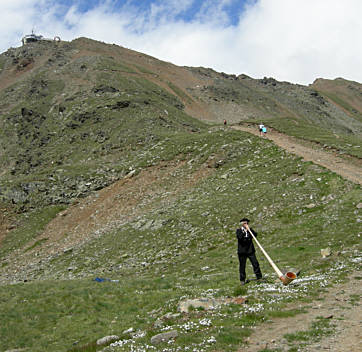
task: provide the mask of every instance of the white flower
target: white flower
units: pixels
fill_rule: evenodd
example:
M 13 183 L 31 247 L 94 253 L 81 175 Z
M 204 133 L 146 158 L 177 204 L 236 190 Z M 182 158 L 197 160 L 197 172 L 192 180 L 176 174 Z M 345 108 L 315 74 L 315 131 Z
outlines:
M 207 319 L 205 318 L 199 321 L 199 323 L 200 325 L 205 326 L 211 326 L 212 324 L 210 319 Z
M 213 336 L 209 336 L 211 337 L 207 339 L 207 342 L 210 343 L 216 343 L 216 338 Z

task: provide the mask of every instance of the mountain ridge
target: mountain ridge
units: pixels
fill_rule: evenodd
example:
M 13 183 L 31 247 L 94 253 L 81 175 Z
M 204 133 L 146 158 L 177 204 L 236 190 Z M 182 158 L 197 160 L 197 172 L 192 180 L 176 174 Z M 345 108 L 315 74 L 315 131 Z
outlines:
M 355 102 L 361 89 L 359 84 L 354 83 L 356 93 L 348 100 L 345 93 L 337 104 L 331 97 L 330 87 L 328 93 L 317 81 L 310 87 L 275 81 L 272 77 L 256 80 L 244 75 L 230 75 L 203 68 L 179 67 L 128 49 L 83 38 L 67 42 L 40 42 L 9 50 L 0 55 L 0 91 L 1 99 L 0 110 L 3 117 L 0 122 L 1 145 L 0 160 L 4 183 L 13 174 L 28 178 L 29 172 L 36 174 L 46 167 L 48 174 L 53 174 L 56 168 L 54 163 L 62 165 L 65 159 L 83 161 L 89 148 L 94 155 L 89 157 L 94 160 L 121 150 L 127 143 L 119 140 L 127 140 L 120 128 L 122 123 L 130 125 L 130 119 L 118 119 L 131 111 L 139 119 L 142 114 L 138 136 L 139 143 L 146 138 L 142 132 L 144 125 L 158 123 L 162 130 L 185 128 L 187 124 L 198 126 L 197 120 L 209 123 L 220 123 L 225 119 L 230 123 L 248 122 L 256 124 L 262 122 L 279 131 L 300 138 L 321 142 L 344 153 L 361 157 L 359 143 L 362 131 L 361 107 Z M 23 191 L 1 191 L 3 198 L 18 203 L 24 198 Z M 177 123 L 169 113 L 170 104 L 181 120 Z M 99 185 L 107 185 L 111 182 L 107 175 L 102 175 Z M 194 118 L 193 123 L 181 122 L 187 115 Z M 339 86 L 351 86 L 347 81 L 338 79 Z M 107 129 L 96 127 L 105 122 L 109 124 Z M 67 150 L 70 146 L 73 151 L 69 156 Z M 130 126 L 131 135 L 135 133 L 135 129 Z M 147 138 L 159 138 L 154 135 Z

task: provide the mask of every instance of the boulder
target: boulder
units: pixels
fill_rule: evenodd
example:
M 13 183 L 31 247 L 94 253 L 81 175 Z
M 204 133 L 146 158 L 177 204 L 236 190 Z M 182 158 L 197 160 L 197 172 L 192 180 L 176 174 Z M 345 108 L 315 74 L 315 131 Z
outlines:
M 322 258 L 325 258 L 331 255 L 332 253 L 331 249 L 328 247 L 329 248 L 322 249 L 320 250 Z
M 179 303 L 178 310 L 182 313 L 188 313 L 190 308 L 198 309 L 199 308 L 206 310 L 211 310 L 216 308 L 220 306 L 220 304 L 216 299 L 210 298 L 200 298 L 196 299 L 187 299 Z
M 119 340 L 119 337 L 116 335 L 109 335 L 111 336 L 106 336 L 100 339 L 98 339 L 96 343 L 98 346 L 103 345 L 109 344 L 114 341 Z
M 178 310 L 182 313 L 189 313 L 190 308 L 196 309 L 200 308 L 206 310 L 211 310 L 216 309 L 225 304 L 243 304 L 247 302 L 246 298 L 242 297 L 229 297 L 225 298 L 217 298 L 219 299 L 209 298 L 187 299 L 179 303 Z
M 164 321 L 167 321 L 172 319 L 176 319 L 180 317 L 182 315 L 179 313 L 173 313 L 169 312 L 164 315 L 158 318 L 157 319 L 154 323 L 153 326 L 156 328 L 160 328 L 164 325 Z
M 132 327 L 123 331 L 123 334 L 130 334 L 134 332 L 134 328 Z
M 126 178 L 130 178 L 134 176 L 136 172 L 136 170 L 133 170 L 129 172 L 125 177 Z
M 164 320 L 177 319 L 179 316 L 180 318 L 180 313 L 173 313 L 169 312 L 167 313 L 160 318 Z
M 167 332 L 158 334 L 153 336 L 151 339 L 151 344 L 156 345 L 163 342 L 166 342 L 177 337 L 178 337 L 178 332 L 175 330 L 174 330 Z

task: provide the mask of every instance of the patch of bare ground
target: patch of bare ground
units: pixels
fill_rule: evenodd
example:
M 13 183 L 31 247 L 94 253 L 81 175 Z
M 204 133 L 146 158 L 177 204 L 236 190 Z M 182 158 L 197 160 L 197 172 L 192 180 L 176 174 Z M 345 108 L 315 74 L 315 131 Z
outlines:
M 26 248 L 30 248 L 36 243 L 42 243 L 31 250 L 19 249 L 13 252 L 7 259 L 9 264 L 0 276 L 9 277 L 12 272 L 26 271 L 27 267 L 31 268 L 33 262 L 39 262 L 42 258 L 51 257 L 69 248 L 81 245 L 105 232 L 109 232 L 122 225 L 151 210 L 156 210 L 166 206 L 175 199 L 177 195 L 191 187 L 212 173 L 214 169 L 204 166 L 192 173 L 184 170 L 188 167 L 186 161 L 173 161 L 144 169 L 139 174 L 124 178 L 88 197 L 77 202 L 61 213 L 47 225 L 46 229 L 30 243 L 26 243 Z
M 294 317 L 282 318 L 275 318 L 257 327 L 256 332 L 249 337 L 245 346 L 238 351 L 253 352 L 266 350 L 287 351 L 293 347 L 298 347 L 299 342 L 298 340 L 289 345 L 284 335 L 310 330 L 312 324 L 317 318 L 328 319 L 334 327 L 333 335 L 323 336 L 320 341 L 307 343 L 301 350 L 309 352 L 323 350 L 338 352 L 354 352 L 361 351 L 362 329 L 362 312 L 361 305 L 352 298 L 361 296 L 361 283 L 357 271 L 346 278 L 346 282 L 337 285 L 328 289 L 328 291 L 317 300 L 313 302 L 309 305 L 307 313 L 300 314 Z
M 0 204 L 0 247 L 2 241 L 5 237 L 8 232 L 15 228 L 15 216 L 14 211 L 7 206 L 3 204 Z
M 39 59 L 37 63 L 31 63 L 25 67 L 21 69 L 17 68 L 17 66 L 12 67 L 7 69 L 2 72 L 0 82 L 0 91 L 5 89 L 14 84 L 20 82 L 18 81 L 24 80 L 30 77 L 34 70 L 44 65 L 49 58 L 50 57 L 45 55 Z
M 271 128 L 268 128 L 268 132 L 266 138 L 273 141 L 275 144 L 291 153 L 301 156 L 305 161 L 311 161 L 324 167 L 357 184 L 362 184 L 362 160 L 354 157 L 343 158 L 336 155 L 335 153 L 326 151 L 315 143 L 306 141 L 302 141 L 297 138 L 286 135 Z M 258 135 L 260 134 L 256 126 L 239 125 L 237 126 L 233 126 L 234 129 L 243 131 Z
M 360 83 L 341 79 L 330 80 L 326 79 L 317 79 L 312 85 L 312 87 L 321 93 L 331 94 L 338 97 L 343 99 L 347 103 L 357 112 L 362 112 L 362 99 L 361 101 L 362 86 Z M 349 110 L 339 104 L 335 101 L 328 97 L 325 97 L 330 101 L 331 101 L 348 114 L 348 115 L 353 116 Z

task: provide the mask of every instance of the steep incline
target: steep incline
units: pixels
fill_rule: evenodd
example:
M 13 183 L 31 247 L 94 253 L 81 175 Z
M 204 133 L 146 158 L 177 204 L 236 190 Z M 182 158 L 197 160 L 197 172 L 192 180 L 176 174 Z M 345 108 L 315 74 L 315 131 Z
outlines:
M 312 86 L 305 86 L 278 81 L 272 78 L 254 79 L 245 75 L 229 75 L 204 68 L 180 67 L 122 47 L 102 43 L 85 38 L 80 38 L 70 42 L 52 43 L 42 42 L 11 49 L 0 55 L 0 199 L 26 209 L 52 204 L 68 204 L 74 199 L 88 195 L 92 191 L 103 188 L 124 177 L 131 166 L 129 160 L 150 149 L 160 141 L 182 133 L 197 133 L 207 127 L 204 121 L 217 124 L 225 119 L 230 123 L 248 122 L 256 124 L 261 121 L 285 134 L 322 143 L 338 151 L 361 158 L 362 123 L 360 102 L 361 84 L 340 79 L 326 82 L 320 80 Z

